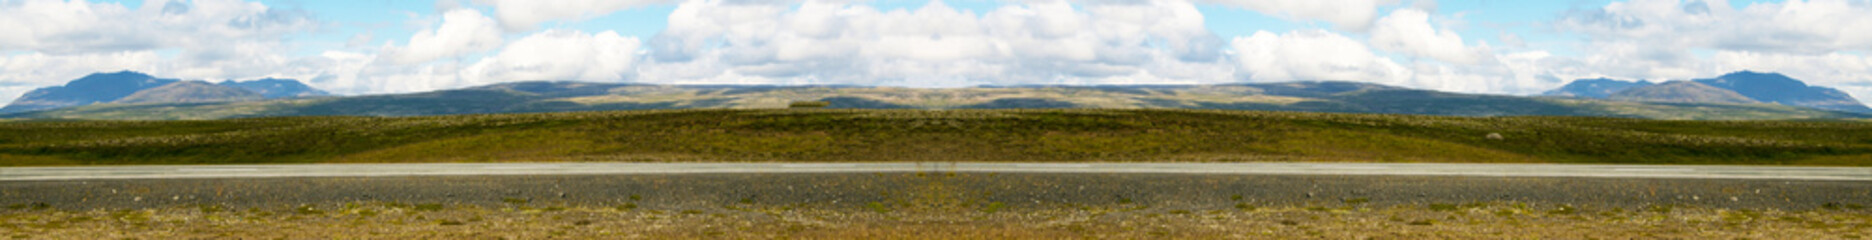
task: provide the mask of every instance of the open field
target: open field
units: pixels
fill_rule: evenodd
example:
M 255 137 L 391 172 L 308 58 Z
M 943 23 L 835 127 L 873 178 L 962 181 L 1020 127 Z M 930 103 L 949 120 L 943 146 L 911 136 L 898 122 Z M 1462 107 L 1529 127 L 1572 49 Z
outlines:
M 924 161 L 1037 162 L 1219 162 L 1256 161 L 1673 164 L 1734 164 L 1870 166 L 1872 161 L 1872 123 L 1860 121 L 1674 121 L 1576 117 L 1473 117 L 1199 110 L 680 110 L 478 115 L 391 118 L 371 117 L 296 117 L 195 121 L 21 121 L 0 123 L 0 166 L 131 164 L 362 163 L 599 161 L 604 162 L 885 162 Z
M 1049 211 L 1010 210 L 991 212 L 920 213 L 894 211 L 820 211 L 768 206 L 721 212 L 643 210 L 620 207 L 593 208 L 514 205 L 495 207 L 361 203 L 328 209 L 221 209 L 210 207 L 75 211 L 0 211 L 0 233 L 15 239 L 188 239 L 212 238 L 469 239 L 872 239 L 1238 239 L 1245 238 L 1316 239 L 1863 239 L 1872 236 L 1872 212 L 1861 210 L 1815 211 L 1765 211 L 1699 208 L 1608 209 L 1585 210 L 1565 207 L 1531 208 L 1524 204 L 1498 203 L 1380 207 L 1309 208 L 1303 207 L 1252 207 L 1198 211 L 1149 211 L 1120 205 Z

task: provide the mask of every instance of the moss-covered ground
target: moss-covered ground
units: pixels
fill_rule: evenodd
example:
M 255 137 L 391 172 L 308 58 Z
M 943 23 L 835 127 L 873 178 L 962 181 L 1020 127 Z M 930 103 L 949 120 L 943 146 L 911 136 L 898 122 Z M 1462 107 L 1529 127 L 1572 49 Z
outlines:
M 433 117 L 295 117 L 194 121 L 0 121 L 0 166 L 146 164 L 359 163 L 613 161 L 642 162 L 866 162 L 943 161 L 1052 162 L 1180 162 L 1285 161 L 1678 164 L 1724 164 L 1872 166 L 1872 123 L 1861 121 L 1677 121 L 1576 117 L 1455 117 L 1404 115 L 1193 110 L 681 110 L 437 116 Z

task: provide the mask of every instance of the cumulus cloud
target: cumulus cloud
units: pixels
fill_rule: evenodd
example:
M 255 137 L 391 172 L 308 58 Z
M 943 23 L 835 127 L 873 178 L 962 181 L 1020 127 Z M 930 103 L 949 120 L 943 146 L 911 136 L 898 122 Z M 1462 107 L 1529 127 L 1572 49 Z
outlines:
M 1415 9 L 1400 9 L 1377 21 L 1371 32 L 1370 41 L 1374 47 L 1382 50 L 1430 58 L 1446 62 L 1462 64 L 1476 64 L 1492 52 L 1485 47 L 1471 47 L 1466 45 L 1462 37 L 1453 31 L 1446 29 L 1438 29 L 1430 24 L 1428 13 Z
M 415 33 L 406 46 L 386 46 L 381 52 L 391 63 L 406 64 L 427 62 L 439 59 L 456 57 L 468 54 L 484 52 L 496 49 L 503 43 L 503 32 L 494 20 L 483 15 L 475 9 L 458 8 L 444 13 L 441 24 L 432 29 L 428 29 Z
M 871 84 L 925 86 L 999 84 L 1122 83 L 1159 81 L 1182 82 L 1229 82 L 1229 71 L 1222 62 L 1220 51 L 1226 44 L 1204 28 L 1201 15 L 1188 2 L 1160 1 L 1073 5 L 1064 1 L 1039 1 L 1005 6 L 983 13 L 956 9 L 936 0 L 913 11 L 882 11 L 866 5 L 810 0 L 795 8 L 785 5 L 739 3 L 728 1 L 691 1 L 678 6 L 671 16 L 669 27 L 648 42 L 655 67 L 643 69 L 644 79 L 684 81 L 698 83 L 780 83 Z M 1199 73 L 1183 72 L 1193 69 L 1208 69 Z
M 570 80 L 593 81 L 617 81 L 631 79 L 635 74 L 635 66 L 641 42 L 633 37 L 623 37 L 612 31 L 591 34 L 567 30 L 549 30 L 514 41 L 498 54 L 474 64 L 464 71 L 470 74 L 470 84 L 484 84 L 496 82 L 522 80 Z
M 1201 0 L 1205 2 L 1240 7 L 1272 15 L 1283 16 L 1299 20 L 1317 20 L 1331 23 L 1341 29 L 1359 31 L 1367 29 L 1378 14 L 1378 7 L 1396 4 L 1398 0 L 1369 0 L 1297 1 L 1243 0 Z M 1433 0 L 1429 6 L 1434 6 Z
M 1501 54 L 1473 52 L 1481 56 L 1468 63 L 1456 63 L 1434 59 L 1399 61 L 1381 55 L 1378 50 L 1357 39 L 1329 31 L 1316 29 L 1294 31 L 1280 34 L 1263 31 L 1244 37 L 1236 37 L 1230 45 L 1238 76 L 1253 82 L 1305 81 L 1324 80 L 1367 82 L 1414 88 L 1473 93 L 1512 93 L 1519 94 L 1536 93 L 1564 83 L 1561 77 L 1579 76 L 1578 72 L 1558 71 L 1547 66 L 1565 61 L 1544 52 L 1533 52 Z
M 116 3 L 92 3 L 81 1 L 39 0 L 0 1 L 0 26 L 8 26 L 0 29 L 0 50 L 31 51 L 58 54 L 76 54 L 172 48 L 206 51 L 234 42 L 278 40 L 289 35 L 317 29 L 319 24 L 302 12 L 270 8 L 262 4 L 235 0 L 205 0 L 183 1 L 156 0 L 146 1 L 144 7 L 132 10 Z
M 1675 49 L 1700 48 L 1740 51 L 1775 52 L 1807 54 L 1823 54 L 1835 51 L 1872 49 L 1872 33 L 1861 29 L 1872 29 L 1872 2 L 1841 0 L 1792 0 L 1781 3 L 1757 3 L 1738 9 L 1723 1 L 1636 0 L 1625 2 L 1615 2 L 1598 9 L 1580 11 L 1569 14 L 1554 24 L 1559 29 L 1590 35 L 1595 39 L 1638 41 L 1648 46 L 1671 46 Z
M 655 4 L 671 3 L 673 0 L 475 0 L 476 4 L 490 5 L 494 7 L 496 16 L 504 28 L 512 30 L 532 30 L 540 23 L 556 20 L 573 20 L 598 16 L 629 8 Z
M 1367 81 L 1391 84 L 1401 84 L 1410 79 L 1409 70 L 1394 62 L 1376 55 L 1362 43 L 1345 36 L 1321 30 L 1304 30 L 1280 34 L 1261 31 L 1250 36 L 1235 38 L 1232 44 L 1239 69 L 1250 80 L 1260 82 L 1271 82 L 1305 80 Z

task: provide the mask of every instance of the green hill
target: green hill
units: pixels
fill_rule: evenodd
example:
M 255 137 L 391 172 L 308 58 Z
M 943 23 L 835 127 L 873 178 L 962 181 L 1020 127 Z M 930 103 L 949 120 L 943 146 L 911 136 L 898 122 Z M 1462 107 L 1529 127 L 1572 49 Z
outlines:
M 299 117 L 196 121 L 20 121 L 0 123 L 0 166 L 42 165 L 453 162 L 623 161 L 632 162 L 701 161 L 861 162 L 876 161 L 1118 162 L 1222 161 L 1494 162 L 1563 163 L 1826 165 L 1872 166 L 1872 125 L 1868 121 L 1672 121 L 1579 117 L 1476 117 L 1199 110 L 851 110 L 825 109 L 821 110 L 675 110 L 435 116 L 429 117 Z
M 1615 100 L 1636 101 L 1703 103 L 1751 104 L 1759 102 L 1737 92 L 1690 81 L 1673 81 L 1661 84 L 1630 88 L 1613 94 L 1608 97 Z
M 795 101 L 827 101 L 834 108 L 893 109 L 905 108 L 942 109 L 1074 108 L 1125 109 L 1213 109 L 1482 116 L 1588 116 L 1661 119 L 1734 120 L 1757 119 L 1828 119 L 1865 118 L 1869 115 L 1769 104 L 1676 103 L 1449 93 L 1352 82 L 1302 82 L 1258 84 L 1143 86 L 1025 86 L 933 89 L 838 86 L 701 86 L 614 84 L 565 82 L 523 82 L 423 93 L 216 103 L 94 105 L 6 115 L 0 118 L 174 120 L 179 119 L 217 119 L 286 116 L 407 116 L 659 109 L 780 109 Z
M 212 84 L 201 81 L 180 81 L 148 89 L 141 90 L 113 102 L 121 104 L 164 103 L 222 102 L 259 100 L 263 98 L 262 94 L 239 88 Z

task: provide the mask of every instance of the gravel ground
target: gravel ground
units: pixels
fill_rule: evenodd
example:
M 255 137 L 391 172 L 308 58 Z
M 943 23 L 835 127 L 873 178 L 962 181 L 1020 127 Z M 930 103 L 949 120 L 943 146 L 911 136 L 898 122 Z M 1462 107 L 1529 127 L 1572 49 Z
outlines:
M 634 199 L 648 207 L 674 209 L 715 208 L 724 204 L 745 202 L 836 209 L 866 207 L 867 203 L 937 197 L 980 203 L 997 202 L 1012 208 L 1137 203 L 1157 208 L 1213 209 L 1244 202 L 1262 205 L 1341 205 L 1351 201 L 1370 206 L 1417 205 L 1444 203 L 1497 202 L 1631 208 L 1658 205 L 1677 205 L 1728 208 L 1799 210 L 1851 204 L 1872 206 L 1872 182 L 1852 181 L 1732 180 L 1718 179 L 1623 179 L 1595 178 L 1273 175 L 1027 173 L 789 173 L 781 174 L 647 174 L 625 175 L 367 177 L 308 178 L 174 179 L 0 182 L 0 205 L 40 205 L 69 210 L 150 208 L 209 204 L 244 208 L 375 202 L 464 204 L 488 206 L 518 201 L 577 206 L 607 206 Z
M 0 181 L 0 237 L 88 239 L 107 238 L 525 238 L 895 238 L 906 236 L 981 238 L 1397 238 L 1763 238 L 1848 239 L 1872 236 L 1872 182 L 1761 180 L 1388 176 L 1027 173 L 928 173 L 653 174 L 633 175 L 361 177 L 46 181 Z

